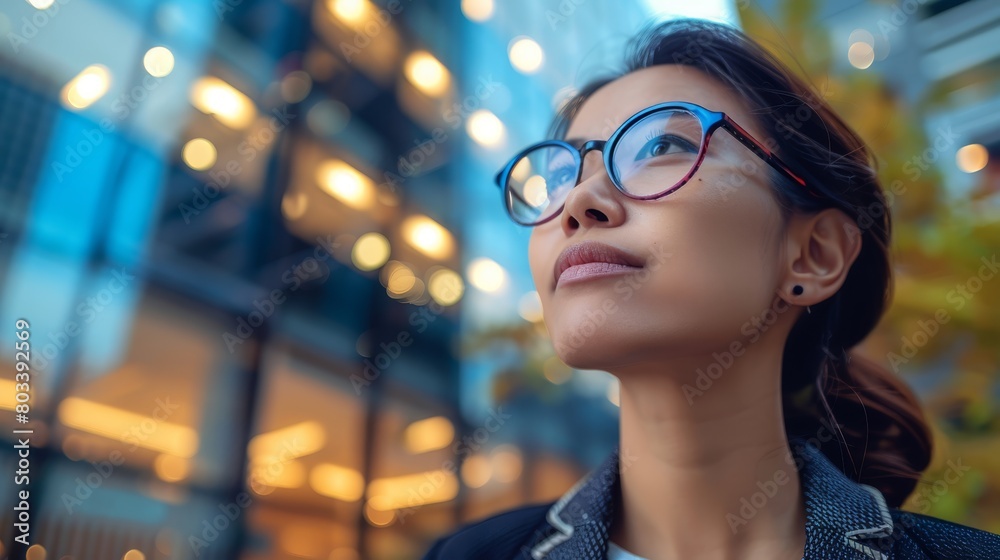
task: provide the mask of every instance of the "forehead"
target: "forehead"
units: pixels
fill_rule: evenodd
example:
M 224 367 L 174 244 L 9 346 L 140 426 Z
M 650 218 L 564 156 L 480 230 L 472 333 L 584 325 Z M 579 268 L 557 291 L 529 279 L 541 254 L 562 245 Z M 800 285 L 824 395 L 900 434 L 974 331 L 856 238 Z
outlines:
M 725 112 L 753 134 L 760 132 L 745 105 L 730 87 L 696 68 L 684 65 L 668 64 L 643 68 L 627 74 L 598 89 L 583 103 L 567 129 L 566 138 L 607 139 L 618 126 L 633 114 L 654 104 L 670 101 L 682 101 L 699 104 L 709 110 Z

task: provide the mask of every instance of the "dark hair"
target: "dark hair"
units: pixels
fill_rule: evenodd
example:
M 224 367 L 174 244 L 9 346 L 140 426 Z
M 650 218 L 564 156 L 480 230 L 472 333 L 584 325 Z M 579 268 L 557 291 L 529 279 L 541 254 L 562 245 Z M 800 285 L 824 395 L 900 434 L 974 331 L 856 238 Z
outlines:
M 651 24 L 629 42 L 623 73 L 589 82 L 559 110 L 550 132 L 561 139 L 584 101 L 598 89 L 627 73 L 659 64 L 678 64 L 693 67 L 720 81 L 740 96 L 758 120 L 769 147 L 824 196 L 817 200 L 772 170 L 774 195 L 786 224 L 791 212 L 811 213 L 835 206 L 854 218 L 863 246 L 838 293 L 801 314 L 789 335 L 783 354 L 782 388 L 786 434 L 790 437 L 837 441 L 840 445 L 819 447 L 851 479 L 880 489 L 890 506 L 899 507 L 914 488 L 931 457 L 931 433 L 913 393 L 885 367 L 848 352 L 874 329 L 891 299 L 893 283 L 889 249 L 892 221 L 876 172 L 871 151 L 858 136 L 809 85 L 741 31 L 730 26 L 702 20 L 683 19 Z

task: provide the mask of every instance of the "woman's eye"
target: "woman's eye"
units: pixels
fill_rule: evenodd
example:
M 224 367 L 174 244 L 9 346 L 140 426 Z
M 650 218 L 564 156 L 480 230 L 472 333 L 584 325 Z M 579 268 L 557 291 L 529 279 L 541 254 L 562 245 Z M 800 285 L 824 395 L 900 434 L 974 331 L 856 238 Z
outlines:
M 636 155 L 636 160 L 663 156 L 678 153 L 697 153 L 697 147 L 687 140 L 675 135 L 662 135 L 651 139 L 643 146 L 639 149 Z
M 572 181 L 576 175 L 572 165 L 563 165 L 550 170 L 548 174 L 548 183 L 550 189 L 557 186 L 561 186 Z

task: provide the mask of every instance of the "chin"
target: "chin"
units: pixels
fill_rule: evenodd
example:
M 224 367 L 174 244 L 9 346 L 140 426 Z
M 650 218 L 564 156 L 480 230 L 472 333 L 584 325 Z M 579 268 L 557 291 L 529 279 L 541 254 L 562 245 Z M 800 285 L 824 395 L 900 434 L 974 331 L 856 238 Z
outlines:
M 584 331 L 579 328 L 580 323 L 576 322 L 573 328 L 559 328 L 554 332 L 550 331 L 551 340 L 556 353 L 563 363 L 576 369 L 590 369 L 607 371 L 608 367 L 620 361 L 623 356 L 616 355 L 625 348 L 626 341 L 618 340 L 622 333 L 621 329 L 616 329 L 612 326 L 606 325 L 592 329 L 588 328 Z

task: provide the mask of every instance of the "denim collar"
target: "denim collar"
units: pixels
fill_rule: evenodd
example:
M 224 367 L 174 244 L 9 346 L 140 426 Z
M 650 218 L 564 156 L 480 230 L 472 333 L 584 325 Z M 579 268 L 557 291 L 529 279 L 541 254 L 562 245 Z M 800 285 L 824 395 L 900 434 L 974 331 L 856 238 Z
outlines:
M 794 437 L 788 441 L 795 461 L 788 464 L 789 474 L 798 468 L 806 513 L 805 560 L 820 558 L 827 560 L 890 560 L 890 555 L 877 545 L 887 542 L 893 530 L 893 521 L 883 496 L 876 488 L 849 480 L 820 450 L 804 440 Z M 555 502 L 547 512 L 546 519 L 550 526 L 528 549 L 529 557 L 535 560 L 591 559 L 600 560 L 606 558 L 610 528 L 620 491 L 619 469 L 627 469 L 636 458 L 616 446 L 606 459 Z M 746 510 L 734 512 L 729 521 L 734 527 L 753 520 L 753 496 L 747 501 Z M 763 492 L 757 501 L 765 498 Z

